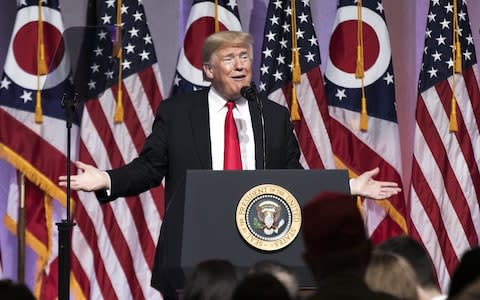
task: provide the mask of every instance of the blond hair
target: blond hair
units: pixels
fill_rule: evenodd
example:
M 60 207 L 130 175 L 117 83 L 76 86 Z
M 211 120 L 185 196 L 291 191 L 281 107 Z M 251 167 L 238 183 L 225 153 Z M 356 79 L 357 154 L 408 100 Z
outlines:
M 202 64 L 207 64 L 211 61 L 212 56 L 217 50 L 228 47 L 244 47 L 250 50 L 249 51 L 250 59 L 253 59 L 253 40 L 252 36 L 248 33 L 236 31 L 221 31 L 213 34 L 208 37 L 204 42 L 201 53 L 202 53 Z
M 411 300 L 418 299 L 416 276 L 412 268 L 406 259 L 393 253 L 383 251 L 375 250 L 372 254 L 370 262 L 365 275 L 365 280 L 370 289 L 390 294 L 400 299 L 406 299 Z

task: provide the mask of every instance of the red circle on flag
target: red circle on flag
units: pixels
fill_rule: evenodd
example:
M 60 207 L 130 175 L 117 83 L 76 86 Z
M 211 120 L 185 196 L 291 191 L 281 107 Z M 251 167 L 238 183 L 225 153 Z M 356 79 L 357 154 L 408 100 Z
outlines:
M 207 37 L 215 32 L 215 19 L 211 17 L 201 17 L 194 21 L 189 27 L 185 35 L 184 42 L 184 46 L 185 56 L 191 65 L 198 69 L 202 69 L 201 48 L 204 42 Z M 221 23 L 219 23 L 219 27 L 220 31 L 224 31 L 229 30 Z
M 37 75 L 38 57 L 37 53 L 38 47 L 38 22 L 29 22 L 19 29 L 14 38 L 13 45 L 13 52 L 18 66 L 26 72 L 33 75 Z M 64 42 L 61 34 L 56 27 L 47 22 L 43 22 L 43 41 L 46 65 L 49 72 L 53 71 L 61 62 L 64 55 Z M 32 58 L 30 59 L 25 59 L 25 57 Z
M 343 22 L 336 27 L 332 35 L 329 48 L 330 59 L 337 68 L 347 73 L 355 73 L 356 69 L 357 45 L 357 20 L 349 20 Z M 363 37 L 364 70 L 366 71 L 372 67 L 378 58 L 380 49 L 379 40 L 373 28 L 368 23 L 362 23 Z

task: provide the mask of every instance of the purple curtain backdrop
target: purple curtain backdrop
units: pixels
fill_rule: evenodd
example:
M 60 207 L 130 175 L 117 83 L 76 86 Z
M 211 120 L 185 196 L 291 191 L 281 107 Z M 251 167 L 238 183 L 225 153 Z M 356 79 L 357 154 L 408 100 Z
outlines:
M 413 131 L 415 124 L 415 107 L 417 95 L 416 88 L 422 55 L 427 12 L 429 0 L 384 0 L 383 3 L 390 33 L 394 68 L 402 153 L 404 181 L 405 190 L 408 191 L 412 151 Z M 176 65 L 176 61 L 180 47 L 183 41 L 184 25 L 188 16 L 192 0 L 143 0 L 156 49 L 163 82 L 163 94 L 168 96 Z M 244 30 L 253 33 L 255 41 L 254 79 L 258 80 L 258 70 L 262 37 L 268 0 L 237 0 Z M 336 11 L 336 0 L 311 0 L 311 7 L 322 56 L 323 68 L 325 67 L 329 38 Z M 0 16 L 0 65 L 2 71 L 16 12 L 16 0 L 3 0 Z M 85 20 L 87 0 L 60 0 L 66 27 L 83 25 Z M 477 48 L 477 57 L 480 57 L 480 1 L 469 1 L 469 12 L 473 35 Z M 12 173 L 8 165 L 0 161 L 0 214 L 4 211 L 8 189 L 8 182 Z M 3 222 L 0 222 L 0 243 L 4 262 L 8 260 L 15 252 L 15 242 L 4 234 Z

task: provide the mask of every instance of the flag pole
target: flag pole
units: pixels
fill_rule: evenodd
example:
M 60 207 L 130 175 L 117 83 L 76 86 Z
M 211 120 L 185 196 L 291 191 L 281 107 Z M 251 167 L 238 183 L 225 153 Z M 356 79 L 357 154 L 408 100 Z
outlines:
M 362 91 L 361 100 L 360 127 L 359 125 L 360 131 L 366 132 L 368 129 L 368 121 L 367 106 L 365 92 L 365 75 L 364 56 L 363 33 L 363 18 L 362 14 L 363 6 L 362 0 L 358 0 L 357 5 L 357 38 L 356 67 L 355 78 L 360 79 L 361 81 L 361 93 Z
M 452 35 L 453 33 L 452 42 L 452 56 L 454 61 L 452 71 L 452 88 L 451 109 L 449 119 L 449 132 L 458 132 L 457 113 L 456 115 L 457 107 L 457 102 L 455 94 L 456 80 L 456 74 L 460 74 L 462 71 L 462 66 L 461 45 L 459 36 L 458 31 L 459 26 L 458 22 L 457 7 L 457 1 L 455 0 L 453 10 L 453 22 Z
M 297 43 L 297 36 L 296 13 L 296 0 L 291 0 L 291 7 L 292 11 L 291 16 L 291 24 L 292 28 L 291 32 L 292 46 L 292 88 L 291 113 L 291 121 L 299 121 L 300 119 L 298 97 L 297 99 L 296 85 L 300 83 L 301 79 L 301 69 L 299 55 L 299 51 Z
M 117 0 L 116 16 L 115 33 L 115 40 L 113 52 L 113 56 L 118 59 L 118 68 L 117 91 L 117 102 L 116 109 L 114 115 L 114 123 L 122 123 L 124 119 L 123 96 L 123 74 L 122 76 L 123 68 L 123 60 L 122 37 L 122 14 L 121 10 L 122 4 L 122 0 Z

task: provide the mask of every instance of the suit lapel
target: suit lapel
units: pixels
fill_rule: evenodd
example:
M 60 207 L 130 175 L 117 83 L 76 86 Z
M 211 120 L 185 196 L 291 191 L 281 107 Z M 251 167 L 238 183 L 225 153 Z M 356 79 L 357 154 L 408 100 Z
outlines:
M 212 169 L 211 156 L 211 145 L 210 136 L 209 121 L 208 98 L 208 89 L 205 89 L 204 92 L 198 93 L 198 96 L 192 99 L 192 108 L 190 111 L 190 115 L 191 127 L 194 141 L 195 145 L 202 168 L 207 169 Z
M 257 104 L 253 101 L 248 101 L 252 124 L 254 137 L 255 147 L 255 153 L 256 169 L 263 169 L 263 158 L 262 137 L 262 126 L 261 122 L 260 113 Z

